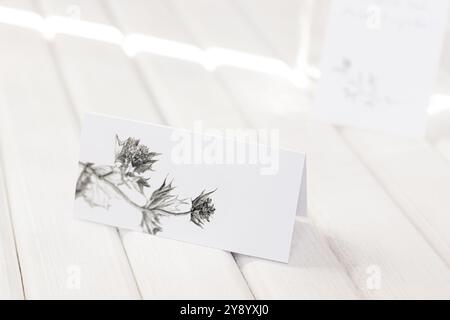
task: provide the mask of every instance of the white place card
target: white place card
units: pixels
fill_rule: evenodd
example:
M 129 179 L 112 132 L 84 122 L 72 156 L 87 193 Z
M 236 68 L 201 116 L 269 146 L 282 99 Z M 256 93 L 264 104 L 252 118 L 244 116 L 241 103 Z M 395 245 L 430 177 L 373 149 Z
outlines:
M 424 136 L 426 127 L 426 109 L 428 105 L 437 73 L 448 16 L 448 0 L 334 0 L 329 13 L 329 20 L 321 67 L 322 75 L 319 85 L 315 108 L 315 112 L 320 118 L 332 123 L 347 125 L 416 137 Z
M 297 214 L 306 214 L 306 163 L 304 154 L 280 150 L 264 145 L 226 136 L 204 134 L 197 129 L 190 131 L 93 114 L 85 114 L 83 122 L 79 171 L 76 187 L 75 216 L 82 219 L 168 238 L 288 263 L 291 240 Z

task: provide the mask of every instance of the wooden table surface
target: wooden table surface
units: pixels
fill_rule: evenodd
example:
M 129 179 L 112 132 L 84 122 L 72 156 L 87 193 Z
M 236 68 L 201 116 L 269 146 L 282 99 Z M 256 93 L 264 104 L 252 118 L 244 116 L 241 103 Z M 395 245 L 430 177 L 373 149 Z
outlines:
M 132 0 L 0 0 L 0 298 L 34 299 L 89 298 L 160 299 L 164 298 L 245 299 L 330 299 L 450 298 L 450 34 L 447 38 L 439 76 L 429 114 L 427 139 L 422 141 L 327 125 L 309 117 L 319 72 L 317 68 L 329 1 L 293 0 Z M 156 123 L 189 128 L 199 119 L 209 128 L 272 128 L 280 130 L 281 147 L 308 152 L 309 218 L 296 220 L 290 264 L 277 263 L 76 220 L 72 216 L 74 186 L 76 178 L 81 116 L 86 110 Z M 293 72 L 294 65 L 302 66 L 300 72 Z M 313 15 L 313 21 L 302 18 Z

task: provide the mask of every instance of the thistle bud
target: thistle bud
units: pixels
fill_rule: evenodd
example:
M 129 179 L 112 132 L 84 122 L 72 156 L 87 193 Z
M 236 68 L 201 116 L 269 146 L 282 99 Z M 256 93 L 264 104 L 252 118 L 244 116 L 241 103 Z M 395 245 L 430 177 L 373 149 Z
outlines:
M 192 200 L 191 215 L 191 221 L 198 226 L 202 227 L 204 223 L 210 221 L 210 216 L 214 214 L 215 208 L 211 198 L 209 196 L 216 190 L 207 193 L 206 194 L 204 190 L 196 199 Z
M 130 137 L 124 141 L 120 141 L 120 140 L 117 136 L 116 139 L 117 143 L 116 148 L 116 153 L 115 162 L 120 164 L 119 165 L 127 171 L 130 169 L 139 174 L 143 173 L 149 170 L 152 170 L 152 165 L 158 160 L 154 159 L 159 153 L 151 152 L 147 146 L 140 144 L 138 139 L 132 138 Z

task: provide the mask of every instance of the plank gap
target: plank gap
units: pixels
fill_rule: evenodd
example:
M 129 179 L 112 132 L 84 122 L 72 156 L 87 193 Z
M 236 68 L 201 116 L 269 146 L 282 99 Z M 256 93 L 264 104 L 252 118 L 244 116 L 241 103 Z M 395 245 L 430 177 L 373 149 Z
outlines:
M 20 284 L 22 292 L 22 298 L 26 301 L 26 293 L 25 289 L 20 257 L 18 249 L 16 236 L 14 228 L 14 222 L 13 217 L 11 213 L 11 208 L 9 198 L 9 193 L 5 174 L 4 160 L 3 153 L 4 153 L 2 140 L 0 138 L 0 178 L 1 176 L 0 182 L 4 188 L 4 192 L 5 204 L 7 213 L 6 213 L 9 219 L 9 225 L 11 232 L 15 255 L 17 268 L 20 278 Z M 2 132 L 2 136 L 4 137 L 4 132 Z
M 130 266 L 132 276 L 136 286 L 140 300 L 143 300 L 143 295 L 135 273 L 135 271 L 131 263 L 128 253 L 124 244 L 124 243 L 121 232 L 119 228 L 115 228 L 117 234 L 120 239 L 121 246 L 124 254 L 129 266 Z
M 250 128 L 257 128 L 256 122 L 252 121 L 246 110 L 234 95 L 224 79 L 224 77 L 217 68 L 213 73 L 214 79 L 230 99 L 234 108 L 242 118 L 245 124 Z M 165 7 L 169 9 L 173 14 L 190 38 L 193 39 L 192 44 L 200 48 L 206 49 L 205 48 L 201 41 L 196 40 L 195 33 L 190 27 L 183 16 L 178 12 L 178 8 L 173 5 L 172 1 L 164 1 Z M 350 276 L 345 264 L 342 261 L 340 255 L 338 255 L 336 251 L 327 239 L 325 239 L 325 244 L 329 249 L 331 253 L 345 273 L 344 277 L 351 285 L 351 287 L 356 297 L 364 297 L 364 295 L 358 288 L 352 276 Z M 250 23 L 252 32 L 257 35 L 255 38 L 260 41 L 273 53 L 273 57 L 284 61 L 276 51 L 274 47 L 266 44 L 270 43 L 264 36 L 262 32 L 258 32 L 257 26 Z M 250 285 L 248 280 L 244 273 L 241 265 L 237 260 L 237 254 L 232 254 L 241 273 L 246 282 L 251 293 L 255 297 L 254 291 Z M 238 12 L 237 6 L 231 5 L 233 10 L 247 25 L 249 22 L 246 16 L 243 12 Z
M 130 56 L 129 60 L 132 66 L 132 68 L 138 80 L 141 85 L 144 92 L 147 96 L 149 100 L 153 103 L 155 109 L 160 119 L 164 124 L 169 125 L 168 117 L 166 113 L 164 112 L 160 102 L 158 101 L 157 97 L 153 91 L 151 86 L 148 82 L 141 69 L 138 61 Z M 110 23 L 123 33 L 125 33 L 125 28 L 120 22 L 111 8 L 108 1 L 102 0 L 98 0 L 100 6 Z

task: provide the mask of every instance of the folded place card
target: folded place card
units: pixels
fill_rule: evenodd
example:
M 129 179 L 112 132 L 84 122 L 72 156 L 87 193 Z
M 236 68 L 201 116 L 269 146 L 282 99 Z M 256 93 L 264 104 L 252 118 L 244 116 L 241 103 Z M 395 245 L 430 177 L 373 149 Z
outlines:
M 397 0 L 393 1 L 373 0 L 340 0 L 332 2 L 329 14 L 329 20 L 321 67 L 322 75 L 319 86 L 315 109 L 316 115 L 329 122 L 417 137 L 425 135 L 426 121 L 426 109 L 429 102 L 438 68 L 448 16 L 448 0 Z
M 284 262 L 288 261 L 296 213 L 306 215 L 306 163 L 304 154 L 281 150 L 264 145 L 226 136 L 204 134 L 199 130 L 190 131 L 93 114 L 85 114 L 83 122 L 79 173 L 76 185 L 75 216 L 79 218 L 118 227 L 225 250 Z

